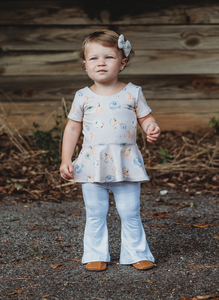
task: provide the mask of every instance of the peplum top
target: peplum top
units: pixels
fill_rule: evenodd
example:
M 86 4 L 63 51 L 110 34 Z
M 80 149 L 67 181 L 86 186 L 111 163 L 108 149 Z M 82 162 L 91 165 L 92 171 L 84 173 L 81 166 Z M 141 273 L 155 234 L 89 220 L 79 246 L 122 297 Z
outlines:
M 136 143 L 137 119 L 145 116 L 149 114 L 151 110 L 147 103 L 140 87 L 128 82 L 125 88 L 116 94 L 109 96 L 102 96 L 93 92 L 90 88 L 86 87 L 76 92 L 68 118 L 74 121 L 83 122 L 83 134 L 84 136 L 82 148 L 77 159 L 72 162 L 74 181 L 79 182 L 112 182 L 131 181 L 135 182 L 148 181 L 149 179 L 144 167 L 144 161 Z

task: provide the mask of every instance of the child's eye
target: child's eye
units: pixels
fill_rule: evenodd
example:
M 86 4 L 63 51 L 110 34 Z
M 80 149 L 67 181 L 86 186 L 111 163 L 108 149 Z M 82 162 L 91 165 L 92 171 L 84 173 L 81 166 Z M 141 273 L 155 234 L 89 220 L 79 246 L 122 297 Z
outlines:
M 107 56 L 107 59 L 112 59 L 114 57 L 111 56 Z
M 96 60 L 98 58 L 94 57 L 89 60 Z

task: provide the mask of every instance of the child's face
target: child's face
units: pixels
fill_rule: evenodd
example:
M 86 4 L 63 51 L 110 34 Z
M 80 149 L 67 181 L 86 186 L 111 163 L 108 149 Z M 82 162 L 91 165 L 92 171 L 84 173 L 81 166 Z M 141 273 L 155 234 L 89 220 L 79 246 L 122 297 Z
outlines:
M 93 42 L 89 42 L 86 46 L 85 51 L 85 58 L 84 63 L 87 70 L 88 75 L 94 82 L 101 83 L 110 83 L 118 80 L 118 75 L 121 70 L 125 67 L 126 62 L 126 58 L 123 58 L 121 51 L 115 47 L 105 47 L 98 43 Z

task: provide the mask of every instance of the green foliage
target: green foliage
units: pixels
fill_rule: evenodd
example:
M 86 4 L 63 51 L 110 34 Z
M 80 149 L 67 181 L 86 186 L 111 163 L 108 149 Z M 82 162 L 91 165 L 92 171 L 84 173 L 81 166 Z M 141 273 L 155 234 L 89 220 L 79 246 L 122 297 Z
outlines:
M 215 128 L 215 135 L 219 136 L 219 119 L 217 119 L 214 117 L 210 120 L 209 125 L 211 128 Z
M 165 157 L 161 158 L 160 157 L 160 162 L 165 163 L 167 162 L 167 158 L 171 159 L 174 157 L 171 155 L 166 153 L 166 152 L 162 147 L 160 150 L 161 154 Z
M 3 49 L 3 48 L 0 47 L 0 53 L 4 52 L 5 53 L 8 55 L 10 55 L 10 52 L 8 48 Z

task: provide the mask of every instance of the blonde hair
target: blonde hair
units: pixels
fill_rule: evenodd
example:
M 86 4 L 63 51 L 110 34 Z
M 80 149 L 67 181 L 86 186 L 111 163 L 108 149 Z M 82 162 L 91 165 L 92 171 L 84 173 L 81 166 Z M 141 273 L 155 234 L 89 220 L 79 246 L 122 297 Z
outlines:
M 114 31 L 103 29 L 104 30 L 99 30 L 95 31 L 88 36 L 84 41 L 82 45 L 82 48 L 80 52 L 80 58 L 83 60 L 85 60 L 85 54 L 86 46 L 89 42 L 93 42 L 98 43 L 105 47 L 117 47 L 121 52 L 123 56 L 123 58 L 126 58 L 127 60 L 126 67 L 128 63 L 134 55 L 134 51 L 132 49 L 128 57 L 125 56 L 123 50 L 118 48 L 118 44 L 119 34 Z

